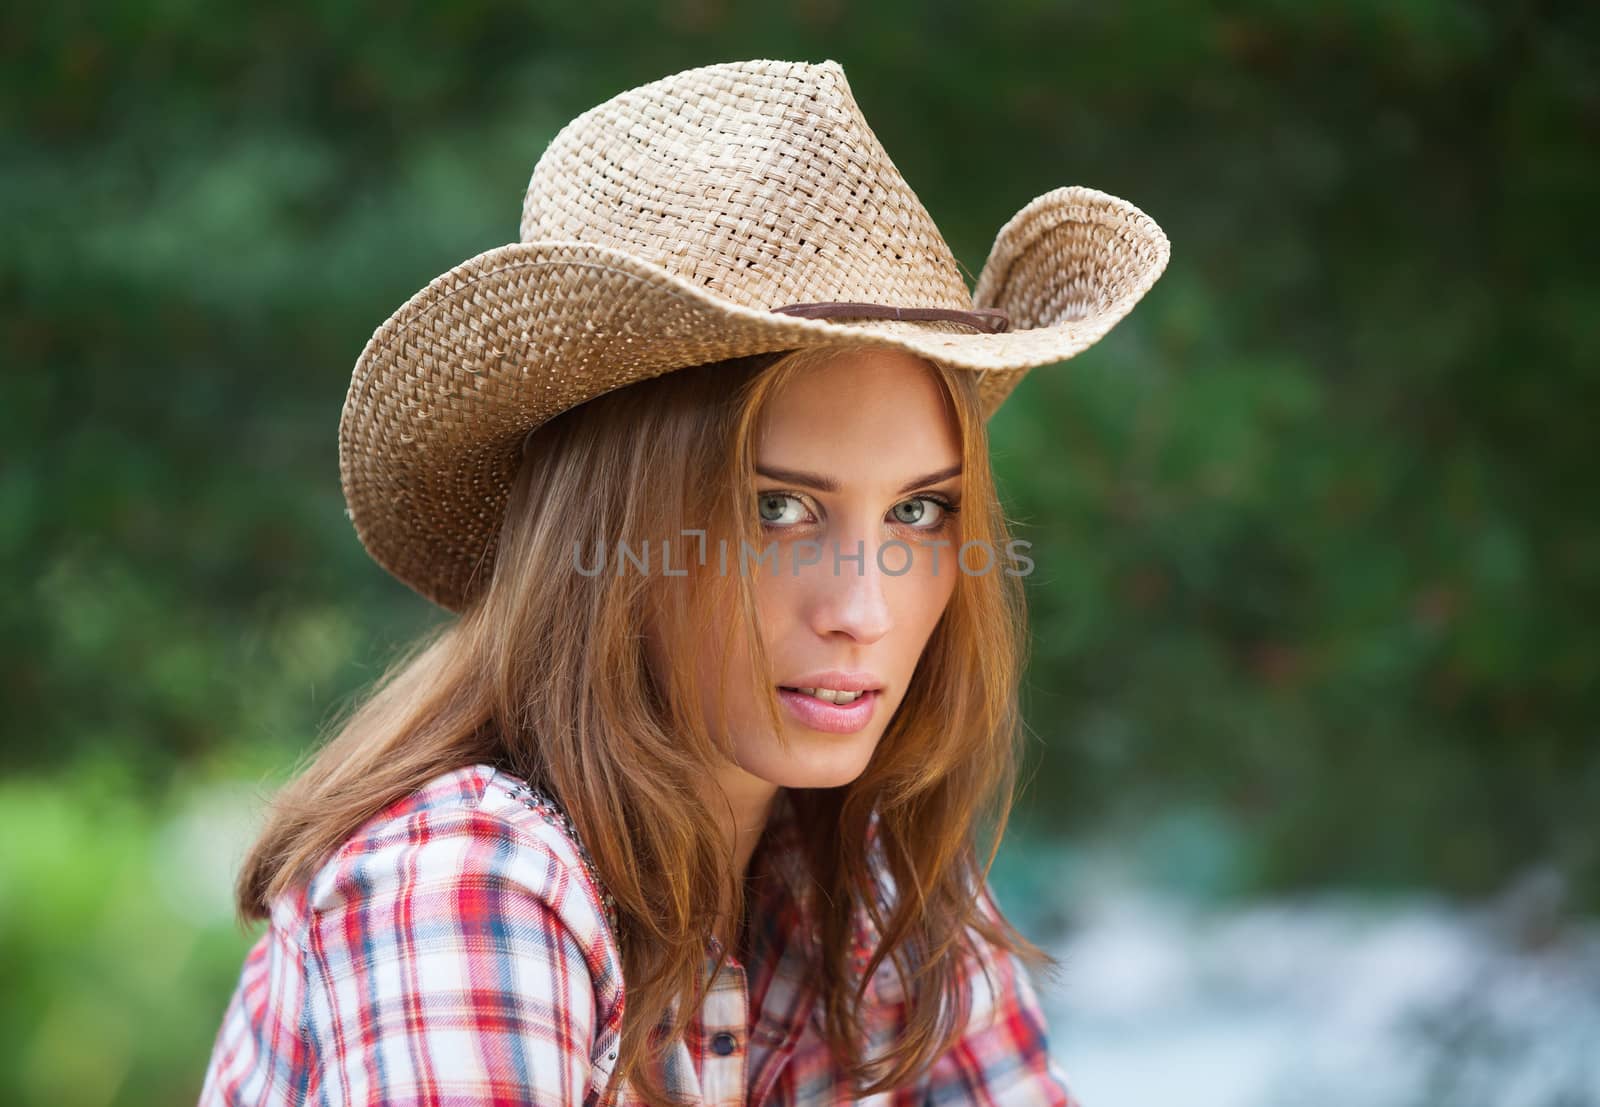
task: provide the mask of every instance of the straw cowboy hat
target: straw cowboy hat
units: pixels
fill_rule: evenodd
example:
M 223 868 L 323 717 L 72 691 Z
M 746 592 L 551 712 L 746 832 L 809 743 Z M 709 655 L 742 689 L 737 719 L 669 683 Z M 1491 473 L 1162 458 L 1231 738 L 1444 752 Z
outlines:
M 1087 187 L 1060 187 L 1031 200 L 1000 228 L 974 288 L 970 292 L 944 239 L 865 121 L 839 64 L 755 60 L 693 68 L 621 93 L 576 117 L 558 132 L 534 167 L 523 201 L 519 241 L 484 251 L 434 279 L 376 329 L 356 364 L 340 424 L 340 468 L 348 514 L 369 554 L 397 578 L 443 608 L 461 611 L 487 579 L 509 490 L 527 433 L 561 412 L 611 390 L 683 367 L 758 353 L 852 341 L 899 349 L 978 374 L 987 417 L 1029 369 L 1070 358 L 1100 340 L 1145 294 L 1168 263 L 1169 242 L 1156 223 L 1129 202 Z

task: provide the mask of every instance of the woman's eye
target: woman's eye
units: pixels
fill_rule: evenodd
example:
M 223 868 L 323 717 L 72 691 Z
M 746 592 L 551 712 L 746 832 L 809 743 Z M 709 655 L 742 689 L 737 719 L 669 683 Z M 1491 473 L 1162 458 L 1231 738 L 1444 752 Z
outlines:
M 916 496 L 898 503 L 889 511 L 893 523 L 915 529 L 938 530 L 949 523 L 957 510 L 954 505 L 937 496 Z M 816 521 L 805 500 L 796 494 L 780 492 L 758 493 L 758 508 L 762 525 L 773 528 L 783 528 Z
M 804 521 L 806 513 L 805 505 L 798 497 L 785 493 L 765 493 L 758 496 L 759 511 L 763 524 L 771 526 L 788 526 Z
M 942 502 L 931 497 L 914 497 L 895 505 L 891 512 L 897 522 L 922 529 L 936 529 L 943 523 L 947 508 Z

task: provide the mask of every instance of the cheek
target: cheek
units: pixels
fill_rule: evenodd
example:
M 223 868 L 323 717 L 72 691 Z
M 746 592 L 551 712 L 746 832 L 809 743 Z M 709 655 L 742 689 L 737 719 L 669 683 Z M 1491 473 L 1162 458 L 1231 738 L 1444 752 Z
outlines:
M 756 699 L 757 687 L 753 680 L 755 658 L 750 651 L 742 616 L 736 609 L 737 599 L 726 604 L 714 625 L 723 629 L 719 639 L 702 643 L 698 650 L 700 661 L 698 670 L 706 723 L 715 733 L 718 728 L 717 703 L 720 679 L 726 710 L 726 722 L 733 730 L 737 742 L 740 735 L 748 734 L 754 724 L 765 719 L 764 708 Z M 764 631 L 782 621 L 784 608 L 758 587 L 756 600 L 758 613 Z M 768 631 L 766 644 L 769 654 L 774 653 L 773 636 Z
M 788 641 L 795 632 L 805 626 L 803 616 L 805 597 L 802 578 L 792 577 L 783 572 L 769 577 L 764 570 L 755 584 L 755 603 L 764 645 L 776 664 L 782 655 L 779 645 Z
M 912 571 L 902 578 L 896 606 L 897 625 L 911 632 L 907 637 L 915 639 L 914 645 L 919 650 L 947 607 L 954 592 L 960 571 L 951 558 L 941 556 L 935 574 L 930 560 L 919 561 Z

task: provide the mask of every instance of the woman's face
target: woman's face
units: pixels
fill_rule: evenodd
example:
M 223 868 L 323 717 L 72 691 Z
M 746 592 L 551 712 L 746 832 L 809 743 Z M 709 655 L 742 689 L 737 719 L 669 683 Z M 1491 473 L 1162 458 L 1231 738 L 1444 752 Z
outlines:
M 956 583 L 959 535 L 955 513 L 962 492 L 960 431 L 937 376 L 921 359 L 898 351 L 847 352 L 796 376 L 771 397 L 756 433 L 757 499 L 751 504 L 764 536 L 766 563 L 748 560 L 772 671 L 760 682 L 777 686 L 787 751 L 779 745 L 764 707 L 750 692 L 752 660 L 737 634 L 728 636 L 727 718 L 737 759 L 721 776 L 729 796 L 755 799 L 780 787 L 819 788 L 846 785 L 863 771 L 907 690 L 916 665 Z M 706 642 L 697 661 L 706 722 L 716 734 L 717 665 L 723 642 Z M 729 549 L 728 574 L 738 573 L 737 552 Z M 852 704 L 826 702 L 862 692 Z M 721 622 L 732 627 L 732 611 Z

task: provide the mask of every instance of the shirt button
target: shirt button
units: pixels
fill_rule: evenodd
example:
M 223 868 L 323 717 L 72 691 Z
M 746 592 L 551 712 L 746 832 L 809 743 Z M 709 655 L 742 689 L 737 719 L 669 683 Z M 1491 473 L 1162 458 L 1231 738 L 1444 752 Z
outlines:
M 718 1055 L 727 1056 L 734 1052 L 736 1045 L 736 1040 L 733 1034 L 724 1031 L 716 1034 L 712 1040 L 712 1048 Z

